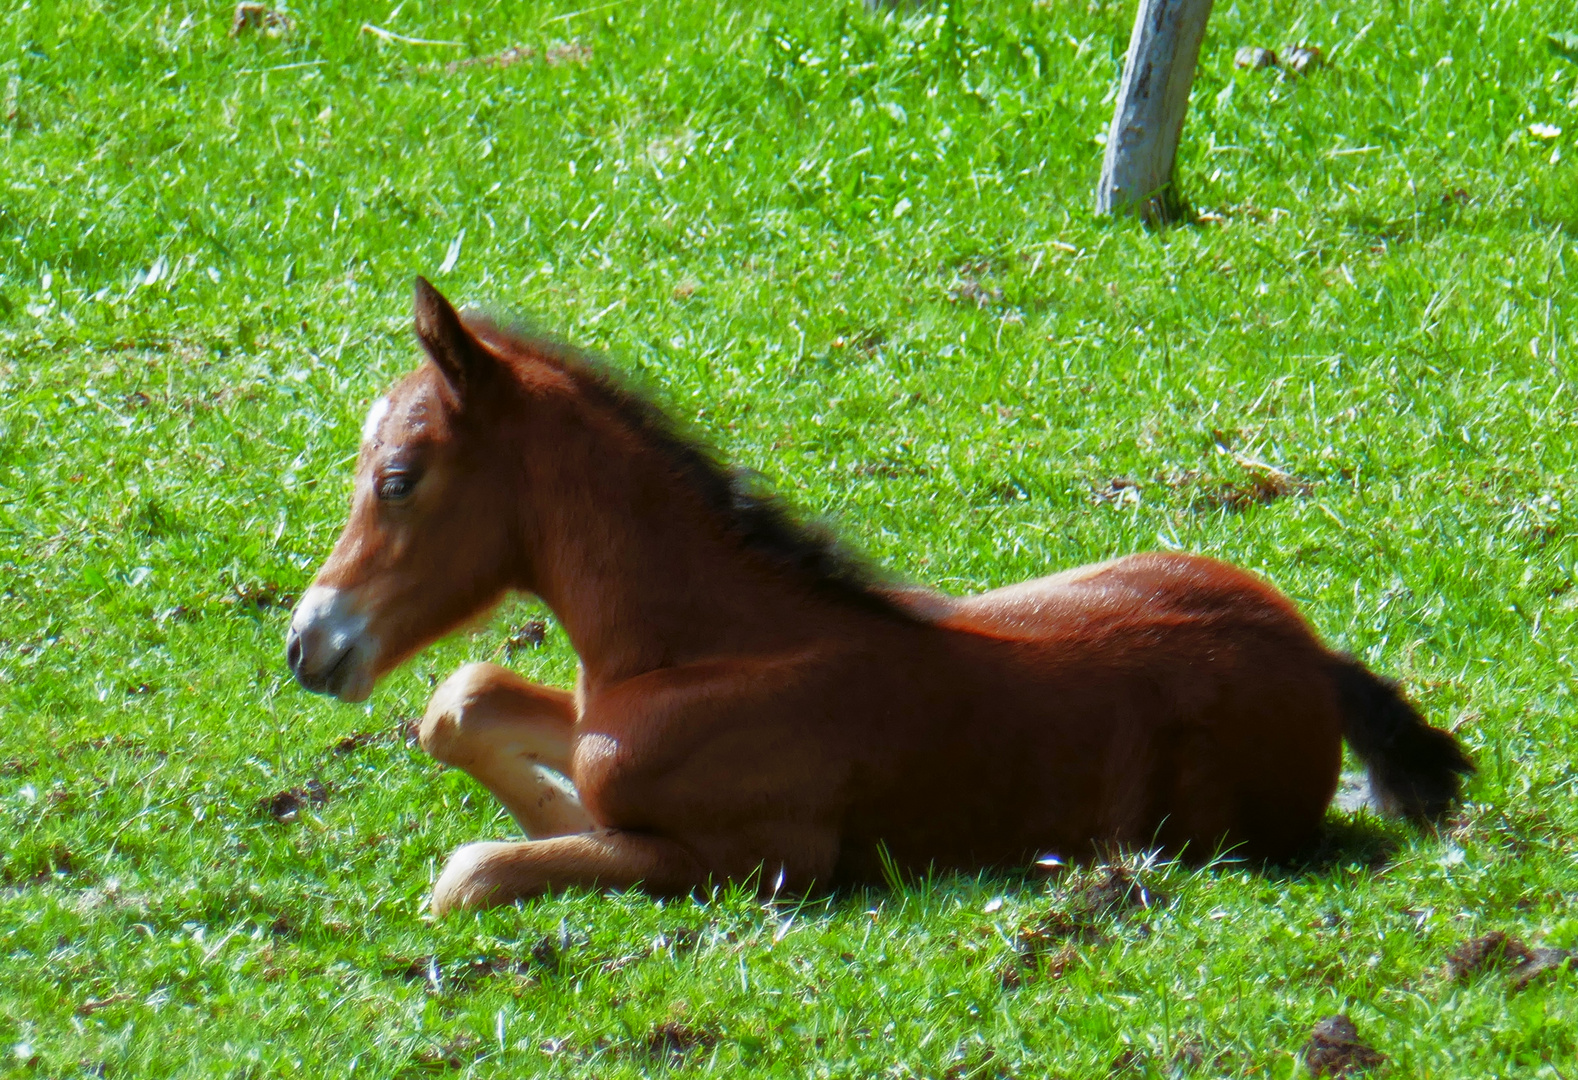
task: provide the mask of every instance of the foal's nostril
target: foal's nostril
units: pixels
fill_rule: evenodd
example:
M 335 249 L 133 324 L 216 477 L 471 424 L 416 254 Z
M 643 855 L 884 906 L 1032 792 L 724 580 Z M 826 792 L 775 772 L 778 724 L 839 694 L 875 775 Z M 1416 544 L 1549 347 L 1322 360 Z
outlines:
M 302 657 L 302 649 L 300 636 L 293 627 L 288 633 L 287 638 L 286 658 L 288 666 L 291 671 L 299 676 Z

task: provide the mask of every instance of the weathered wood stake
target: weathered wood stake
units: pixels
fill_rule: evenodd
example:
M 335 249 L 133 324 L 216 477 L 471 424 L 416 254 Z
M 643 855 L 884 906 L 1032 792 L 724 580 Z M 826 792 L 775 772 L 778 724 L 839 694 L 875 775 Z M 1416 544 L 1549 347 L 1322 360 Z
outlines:
M 1098 214 L 1137 213 L 1148 223 L 1162 224 L 1176 220 L 1183 211 L 1183 202 L 1175 187 L 1173 170 L 1201 43 L 1213 0 L 1140 0 L 1105 152 L 1103 169 L 1097 193 Z

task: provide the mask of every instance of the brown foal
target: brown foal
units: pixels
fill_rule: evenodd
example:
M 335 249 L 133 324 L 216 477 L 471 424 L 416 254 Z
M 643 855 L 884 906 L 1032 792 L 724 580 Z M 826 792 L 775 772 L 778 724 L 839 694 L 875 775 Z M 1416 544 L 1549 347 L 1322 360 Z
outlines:
M 684 893 L 710 883 L 751 879 L 799 888 L 878 878 L 884 858 L 912 870 L 1022 865 L 1049 852 L 1078 858 L 1114 842 L 1208 857 L 1228 850 L 1276 859 L 1313 839 L 1337 784 L 1343 736 L 1370 770 L 1373 789 L 1392 812 L 1427 817 L 1449 806 L 1471 765 L 1451 736 L 1427 725 L 1392 685 L 1323 646 L 1286 598 L 1247 573 L 1204 558 L 1167 554 L 1134 555 L 969 597 L 871 584 L 855 566 L 740 485 L 644 401 L 622 390 L 569 350 L 460 314 L 419 278 L 414 323 L 428 359 L 374 406 L 364 428 L 350 515 L 343 534 L 292 618 L 288 661 L 303 686 L 356 702 L 404 658 L 517 590 L 537 594 L 560 619 L 583 665 L 575 695 L 529 683 L 492 664 L 468 664 L 437 689 L 420 728 L 421 743 L 434 757 L 469 771 L 506 805 L 530 840 L 467 844 L 452 855 L 433 892 L 434 911 L 499 904 L 575 885 Z

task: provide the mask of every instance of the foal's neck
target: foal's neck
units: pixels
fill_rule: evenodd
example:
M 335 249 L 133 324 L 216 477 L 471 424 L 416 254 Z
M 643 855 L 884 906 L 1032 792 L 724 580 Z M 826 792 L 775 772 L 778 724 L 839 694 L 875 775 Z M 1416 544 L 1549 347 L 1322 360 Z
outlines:
M 541 597 L 564 626 L 592 685 L 725 654 L 769 650 L 806 633 L 809 609 L 821 606 L 809 589 L 739 544 L 723 521 L 656 446 L 603 408 L 566 400 L 532 423 L 523 455 L 522 532 L 528 569 L 523 586 Z

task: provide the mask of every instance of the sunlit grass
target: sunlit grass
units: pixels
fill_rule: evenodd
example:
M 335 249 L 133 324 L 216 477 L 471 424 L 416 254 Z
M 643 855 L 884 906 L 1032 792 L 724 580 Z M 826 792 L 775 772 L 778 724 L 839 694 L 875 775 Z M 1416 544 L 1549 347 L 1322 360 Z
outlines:
M 1455 984 L 1441 973 L 1450 947 L 1486 929 L 1578 947 L 1578 774 L 1574 770 L 1574 276 L 1578 269 L 1578 69 L 1544 43 L 1576 19 L 1558 2 L 1218 5 L 1206 41 L 1179 169 L 1202 224 L 1157 235 L 1089 213 L 1131 8 L 1110 3 L 983 3 L 907 19 L 870 16 L 858 5 L 299 4 L 286 33 L 231 35 L 227 5 L 12 1 L 0 5 L 0 494 L 0 1061 L 43 1075 L 650 1074 L 664 1069 L 829 1077 L 1292 1076 L 1311 1023 L 1341 1010 L 1405 1077 L 1578 1076 L 1578 989 L 1568 972 L 1514 994 L 1497 974 Z M 519 315 L 611 356 L 728 454 L 843 531 L 898 576 L 969 591 L 1132 550 L 1184 547 L 1250 566 L 1295 596 L 1327 639 L 1400 678 L 1435 723 L 1455 727 L 1481 763 L 1464 817 L 1442 837 L 1339 820 L 1329 856 L 1285 873 L 1152 868 L 1156 905 L 1109 919 L 1058 962 L 1023 967 L 1024 931 L 1071 902 L 1058 881 L 986 877 L 764 906 L 743 890 L 677 904 L 583 894 L 433 926 L 421 912 L 434 869 L 456 843 L 508 832 L 508 819 L 462 773 L 442 772 L 398 735 L 437 679 L 468 658 L 507 659 L 530 677 L 567 685 L 575 661 L 553 625 L 541 650 L 510 650 L 510 630 L 540 610 L 513 602 L 481 634 L 436 645 L 355 710 L 306 695 L 289 683 L 280 655 L 286 612 L 339 530 L 355 437 L 368 401 L 411 363 L 409 279 L 420 271 L 459 300 Z M 1331 64 L 1304 80 L 1232 68 L 1236 47 L 1303 41 L 1323 48 Z M 261 803 L 313 779 L 329 794 L 282 824 Z M 517 46 L 518 63 L 447 67 Z M 458 46 L 392 44 L 363 26 Z

